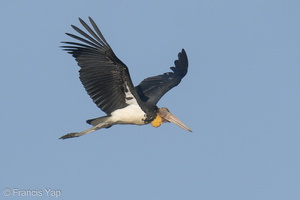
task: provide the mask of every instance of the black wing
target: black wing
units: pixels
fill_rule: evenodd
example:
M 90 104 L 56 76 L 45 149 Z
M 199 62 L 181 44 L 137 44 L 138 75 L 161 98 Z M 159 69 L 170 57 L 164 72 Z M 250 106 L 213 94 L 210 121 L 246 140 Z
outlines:
M 150 77 L 143 80 L 139 85 L 135 87 L 138 94 L 143 101 L 155 104 L 159 101 L 161 97 L 171 89 L 176 86 L 180 83 L 182 78 L 187 74 L 188 66 L 188 59 L 186 53 L 184 49 L 182 49 L 182 50 L 178 55 L 178 60 L 174 60 L 175 67 L 173 67 L 169 68 L 174 72 L 168 72 L 161 75 Z
M 125 93 L 129 89 L 131 93 L 135 93 L 134 96 L 137 97 L 137 95 L 131 80 L 128 69 L 124 63 L 118 59 L 93 20 L 89 17 L 90 22 L 94 30 L 91 29 L 80 17 L 79 20 L 89 34 L 86 33 L 72 24 L 73 29 L 84 37 L 80 37 L 69 33 L 65 34 L 84 43 L 66 42 L 62 42 L 70 46 L 61 46 L 69 53 L 73 55 L 81 68 L 79 71 L 80 75 L 80 79 L 87 92 L 99 108 L 108 114 L 117 109 L 123 108 L 127 106 Z

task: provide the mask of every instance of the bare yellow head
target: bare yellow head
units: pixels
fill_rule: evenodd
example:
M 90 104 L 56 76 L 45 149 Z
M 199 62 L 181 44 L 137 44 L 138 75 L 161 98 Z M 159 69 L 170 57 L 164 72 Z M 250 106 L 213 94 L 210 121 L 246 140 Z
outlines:
M 151 122 L 151 125 L 155 127 L 159 127 L 162 123 L 169 122 L 173 123 L 184 129 L 189 131 L 191 132 L 193 131 L 189 128 L 176 117 L 166 108 L 162 107 L 164 108 L 159 108 L 156 118 Z

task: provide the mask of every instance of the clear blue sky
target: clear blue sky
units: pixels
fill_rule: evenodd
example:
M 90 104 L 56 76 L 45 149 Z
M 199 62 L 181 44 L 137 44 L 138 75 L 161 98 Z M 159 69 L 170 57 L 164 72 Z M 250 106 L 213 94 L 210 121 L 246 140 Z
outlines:
M 299 125 L 300 113 L 300 25 L 300 1 L 259 0 L 247 1 L 196 0 L 192 1 L 130 1 L 13 1 L 3 0 L 0 10 L 1 32 L 1 71 L 0 86 L 1 90 L 0 189 L 0 199 L 57 199 L 48 195 L 45 190 L 49 189 L 61 191 L 59 199 L 142 200 L 200 200 L 259 200 L 288 200 L 300 199 L 300 129 Z M 63 141 L 57 138 L 69 132 L 80 131 L 90 127 L 84 120 L 105 115 L 94 104 L 85 91 L 78 78 L 78 67 L 72 57 L 60 49 L 60 42 L 71 40 L 63 33 L 72 31 L 70 24 L 79 25 L 78 16 L 86 20 L 88 16 L 93 17 L 117 55 L 129 68 L 133 81 L 136 85 L 144 78 L 169 71 L 181 48 L 185 48 L 189 58 L 189 72 L 180 85 L 169 92 L 159 101 L 159 106 L 167 107 L 194 131 L 190 133 L 172 124 L 165 124 L 158 128 L 147 126 L 116 126 L 89 134 L 82 137 Z M 11 193 L 5 196 L 6 188 L 12 192 L 18 190 L 42 190 L 41 196 L 35 198 Z

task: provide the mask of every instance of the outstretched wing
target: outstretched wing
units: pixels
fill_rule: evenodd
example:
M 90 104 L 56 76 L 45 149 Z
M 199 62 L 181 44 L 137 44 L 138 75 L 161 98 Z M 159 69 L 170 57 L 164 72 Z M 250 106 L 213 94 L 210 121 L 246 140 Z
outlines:
M 138 94 L 143 101 L 155 104 L 159 101 L 161 97 L 171 89 L 176 86 L 180 83 L 182 78 L 187 74 L 188 66 L 188 59 L 186 53 L 184 49 L 182 49 L 182 50 L 178 55 L 178 60 L 174 60 L 175 67 L 173 67 L 169 68 L 174 72 L 168 72 L 161 75 L 150 77 L 143 80 L 139 85 L 135 87 Z
M 118 59 L 93 20 L 89 17 L 90 22 L 94 30 L 91 29 L 83 20 L 79 18 L 80 22 L 89 34 L 86 33 L 77 27 L 72 25 L 73 29 L 79 33 L 83 38 L 69 33 L 65 33 L 69 36 L 82 42 L 83 43 L 69 42 L 62 42 L 68 45 L 66 46 L 61 46 L 69 53 L 73 55 L 81 68 L 79 71 L 80 75 L 80 79 L 86 90 L 97 106 L 106 113 L 109 114 L 115 110 L 128 106 L 133 98 L 138 97 L 131 80 L 128 69 L 124 63 Z

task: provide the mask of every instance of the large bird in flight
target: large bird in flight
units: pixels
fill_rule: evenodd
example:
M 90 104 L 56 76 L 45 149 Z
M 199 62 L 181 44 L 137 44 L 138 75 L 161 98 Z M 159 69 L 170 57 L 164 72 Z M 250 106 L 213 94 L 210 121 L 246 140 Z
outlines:
M 81 81 L 87 92 L 98 107 L 108 115 L 86 121 L 93 126 L 85 131 L 71 133 L 64 135 L 59 139 L 64 139 L 76 137 L 89 133 L 102 128 L 108 128 L 116 124 L 128 124 L 143 125 L 151 123 L 155 128 L 166 122 L 171 122 L 186 130 L 193 131 L 185 125 L 166 108 L 159 108 L 155 105 L 165 93 L 180 83 L 182 78 L 187 74 L 188 66 L 188 59 L 184 48 L 178 55 L 178 59 L 174 61 L 175 67 L 170 68 L 173 72 L 168 72 L 157 76 L 146 78 L 138 85 L 134 87 L 127 67 L 114 53 L 112 49 L 105 39 L 94 21 L 89 17 L 92 28 L 79 18 L 80 22 L 87 32 L 85 32 L 72 24 L 72 28 L 82 36 L 67 33 L 65 34 L 81 42 L 61 42 L 65 44 L 62 48 L 72 55 L 81 69 L 79 71 Z

